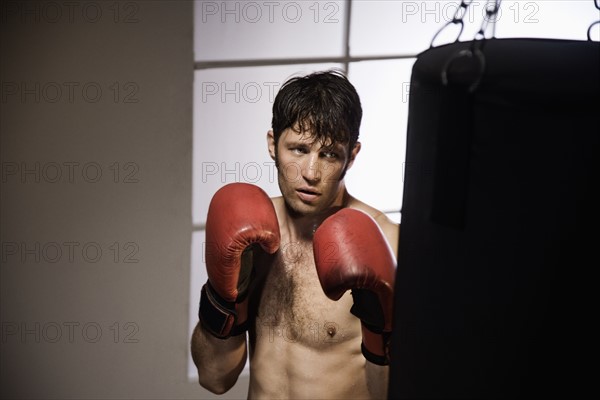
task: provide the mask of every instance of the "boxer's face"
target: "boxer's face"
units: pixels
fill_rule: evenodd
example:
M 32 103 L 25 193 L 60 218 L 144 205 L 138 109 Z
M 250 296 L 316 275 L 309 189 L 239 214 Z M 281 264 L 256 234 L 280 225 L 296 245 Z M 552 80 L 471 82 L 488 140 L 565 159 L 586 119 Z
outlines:
M 334 144 L 315 142 L 311 136 L 306 133 L 302 134 L 292 129 L 287 129 L 281 134 L 276 149 L 272 131 L 269 131 L 267 138 L 271 157 L 275 160 L 278 171 L 278 183 L 283 196 L 287 204 L 292 210 L 301 215 L 313 214 L 327 210 L 328 208 L 342 205 L 344 190 L 344 184 L 343 177 L 347 169 L 351 167 L 356 156 L 360 149 L 360 143 L 357 143 L 350 152 L 347 145 L 339 143 Z

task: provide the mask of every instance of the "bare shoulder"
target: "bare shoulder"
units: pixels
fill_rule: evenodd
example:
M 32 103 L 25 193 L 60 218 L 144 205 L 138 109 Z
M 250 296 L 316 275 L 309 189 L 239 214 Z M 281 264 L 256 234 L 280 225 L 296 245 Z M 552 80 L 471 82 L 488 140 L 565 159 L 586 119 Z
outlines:
M 352 198 L 348 205 L 350 207 L 363 211 L 372 217 L 377 223 L 386 237 L 393 251 L 395 256 L 397 256 L 400 230 L 400 225 L 389 219 L 384 213 L 369 205 L 359 200 Z

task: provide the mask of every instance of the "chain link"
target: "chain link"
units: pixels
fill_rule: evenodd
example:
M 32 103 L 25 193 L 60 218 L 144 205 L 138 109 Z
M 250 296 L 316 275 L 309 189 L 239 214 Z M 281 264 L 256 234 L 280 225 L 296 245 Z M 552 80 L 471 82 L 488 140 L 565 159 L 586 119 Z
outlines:
M 463 19 L 467 13 L 467 10 L 473 1 L 474 0 L 462 0 L 454 15 L 452 19 L 442 26 L 436 33 L 432 39 L 430 44 L 430 48 L 432 48 L 436 38 L 437 38 L 442 31 L 446 28 L 451 25 L 460 25 L 460 30 L 455 42 L 457 42 L 460 38 L 464 29 L 464 23 Z
M 486 4 L 486 13 L 484 17 L 479 31 L 475 35 L 475 40 L 480 40 L 485 39 L 485 34 L 489 24 L 491 20 L 494 26 L 496 22 L 496 16 L 498 13 L 500 6 L 501 0 L 488 0 Z
M 592 28 L 596 25 L 600 25 L 600 20 L 594 22 L 592 22 L 587 31 L 587 37 L 588 41 L 592 41 L 591 32 L 592 34 Z M 592 0 L 594 1 L 594 5 L 596 9 L 600 10 L 600 0 Z

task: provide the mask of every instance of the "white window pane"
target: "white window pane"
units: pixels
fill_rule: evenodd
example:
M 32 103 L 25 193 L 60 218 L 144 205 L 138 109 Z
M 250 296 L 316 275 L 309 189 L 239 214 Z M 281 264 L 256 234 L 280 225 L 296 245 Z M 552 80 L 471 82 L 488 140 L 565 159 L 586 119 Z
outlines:
M 194 93 L 193 208 L 192 212 L 194 224 L 201 224 L 205 222 L 210 200 L 216 191 L 227 183 L 238 182 L 253 183 L 262 188 L 271 196 L 280 196 L 274 163 L 268 154 L 266 136 L 271 124 L 273 99 L 281 86 L 288 78 L 297 75 L 303 75 L 319 70 L 341 68 L 340 64 L 316 64 L 312 65 L 300 65 L 199 70 L 195 72 Z
M 348 190 L 352 195 L 382 211 L 399 211 L 402 203 L 403 177 L 403 165 L 405 158 L 408 109 L 408 100 L 411 72 L 415 59 L 361 62 L 350 64 L 349 77 L 359 92 L 363 109 L 363 119 L 359 141 L 361 142 L 362 148 L 346 178 Z
M 350 46 L 351 56 L 388 55 L 415 55 L 429 48 L 432 40 L 437 31 L 446 23 L 452 19 L 460 3 L 459 1 L 442 0 L 438 1 L 380 1 L 358 0 L 353 2 L 351 22 Z M 471 39 L 477 31 L 482 20 L 484 2 L 474 2 L 465 19 L 465 29 L 460 39 Z M 436 45 L 454 41 L 458 35 L 459 31 L 458 27 L 448 27 L 436 41 Z
M 517 37 L 528 37 L 583 40 L 587 40 L 587 30 L 591 23 L 600 19 L 600 11 L 594 7 L 594 0 L 561 0 L 513 1 L 503 0 L 501 7 L 501 12 L 496 25 L 496 37 L 500 38 Z M 595 40 L 600 40 L 599 30 L 595 29 Z
M 410 55 L 420 53 L 429 47 L 434 36 L 442 26 L 452 19 L 461 1 L 434 0 L 422 1 L 376 1 L 358 0 L 353 2 L 351 24 L 350 48 L 352 56 L 385 55 Z M 517 37 L 529 37 L 585 40 L 588 27 L 594 21 L 600 20 L 600 15 L 592 0 L 545 0 L 529 1 L 523 0 L 513 1 L 504 0 L 501 4 L 500 12 L 496 19 L 496 38 Z M 465 25 L 460 41 L 472 40 L 482 24 L 486 10 L 486 0 L 472 1 L 463 19 Z M 459 32 L 459 25 L 451 25 L 443 30 L 435 42 L 436 46 L 455 41 Z M 593 38 L 598 39 L 600 29 L 595 29 Z M 492 25 L 486 35 L 491 37 Z
M 342 56 L 343 52 L 345 1 L 313 1 L 276 1 L 257 2 L 247 1 L 195 1 L 195 31 L 194 35 L 195 57 L 196 61 L 281 58 L 320 57 Z

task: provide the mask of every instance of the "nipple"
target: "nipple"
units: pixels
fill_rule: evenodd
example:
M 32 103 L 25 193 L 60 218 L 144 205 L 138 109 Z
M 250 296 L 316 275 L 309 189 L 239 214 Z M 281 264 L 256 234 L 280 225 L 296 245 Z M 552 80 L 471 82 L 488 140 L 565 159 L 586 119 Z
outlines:
M 337 331 L 335 327 L 336 326 L 330 325 L 325 329 L 327 329 L 327 333 L 330 337 L 334 337 L 336 335 Z

